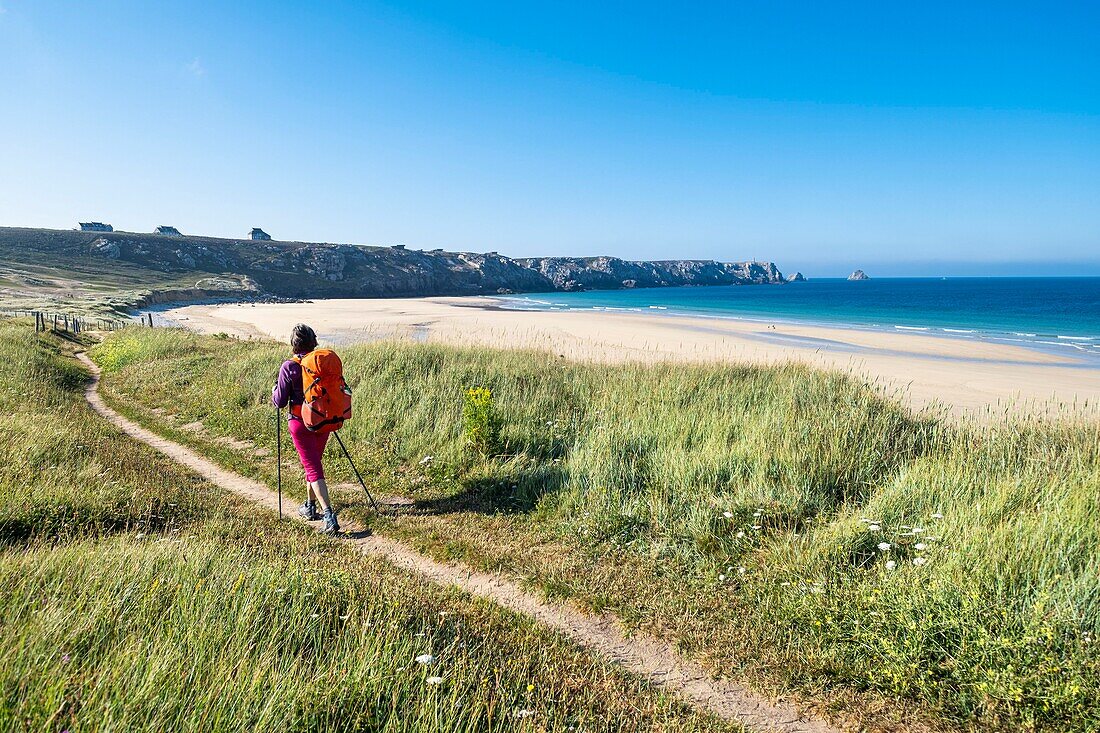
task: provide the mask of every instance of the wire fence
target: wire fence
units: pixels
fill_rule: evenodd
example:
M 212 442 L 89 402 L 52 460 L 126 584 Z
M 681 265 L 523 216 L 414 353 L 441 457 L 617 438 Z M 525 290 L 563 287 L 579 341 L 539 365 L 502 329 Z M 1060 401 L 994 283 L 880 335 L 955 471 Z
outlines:
M 3 315 L 19 318 L 24 317 L 33 319 L 36 332 L 54 331 L 77 334 L 87 331 L 113 331 L 138 326 L 153 327 L 153 314 L 143 314 L 137 319 L 122 319 L 82 316 L 71 314 L 32 310 L 14 310 L 12 311 L 2 311 Z

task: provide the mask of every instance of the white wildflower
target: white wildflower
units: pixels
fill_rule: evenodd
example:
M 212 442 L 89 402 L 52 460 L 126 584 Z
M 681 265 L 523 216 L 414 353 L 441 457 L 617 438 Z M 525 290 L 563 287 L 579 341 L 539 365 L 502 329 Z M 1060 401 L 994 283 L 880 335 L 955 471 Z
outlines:
M 876 547 L 881 551 L 888 551 L 891 547 L 891 543 L 887 542 L 880 542 Z
M 762 512 L 758 510 L 753 513 L 754 518 L 755 517 L 758 517 L 762 516 Z
M 930 516 L 934 519 L 943 519 L 944 514 L 940 513 L 935 513 Z
M 431 676 L 425 679 L 426 684 L 431 685 L 439 685 L 443 682 L 443 678 L 440 676 Z
M 319 614 L 317 613 L 313 613 L 312 615 L 311 613 L 311 618 L 314 619 L 319 618 Z
M 913 531 L 914 534 L 924 533 L 925 529 L 921 527 L 914 527 L 912 531 Z
M 868 525 L 868 531 L 877 532 L 881 531 L 881 525 L 872 523 Z
M 535 714 L 534 711 L 526 709 L 521 709 L 514 712 L 515 717 L 520 718 L 525 718 L 533 716 Z
M 348 615 L 342 615 L 338 617 L 340 618 L 338 619 L 344 620 L 348 620 L 350 616 Z
M 891 571 L 895 570 L 897 566 L 896 561 L 892 560 L 888 560 L 885 564 L 886 570 Z
M 918 551 L 923 551 L 927 549 L 927 545 L 928 544 L 921 542 L 914 544 L 914 548 Z
M 746 573 L 746 569 L 747 570 L 745 566 L 742 566 L 738 567 L 738 573 L 742 575 Z
M 733 516 L 732 512 L 728 511 L 724 511 L 723 513 L 723 517 L 727 519 L 729 519 L 733 517 Z
M 919 567 L 924 565 L 928 561 L 922 557 L 915 557 L 912 562 L 915 566 Z
M 736 534 L 736 538 L 744 538 L 745 536 L 745 532 L 743 531 L 738 531 Z
M 721 574 L 718 577 L 719 581 L 725 581 L 727 575 Z
M 415 660 L 418 663 L 422 665 L 427 665 L 432 663 L 435 661 L 435 657 L 431 654 L 423 654 L 416 657 Z
M 754 524 L 752 527 L 753 530 L 759 530 L 762 528 L 761 525 Z
M 424 465 L 424 464 L 432 462 L 434 460 L 433 456 L 429 455 L 425 455 L 419 462 L 420 465 Z

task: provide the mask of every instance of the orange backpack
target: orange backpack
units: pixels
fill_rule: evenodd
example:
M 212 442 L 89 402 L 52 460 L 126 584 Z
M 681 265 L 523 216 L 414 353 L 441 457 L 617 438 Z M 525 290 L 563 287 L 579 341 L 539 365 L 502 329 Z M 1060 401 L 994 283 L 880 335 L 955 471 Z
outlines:
M 339 430 L 344 421 L 351 418 L 351 390 L 344 379 L 341 360 L 334 351 L 327 349 L 316 349 L 301 357 L 294 357 L 302 369 L 304 400 L 301 411 L 301 418 L 307 429 L 313 432 L 327 433 Z

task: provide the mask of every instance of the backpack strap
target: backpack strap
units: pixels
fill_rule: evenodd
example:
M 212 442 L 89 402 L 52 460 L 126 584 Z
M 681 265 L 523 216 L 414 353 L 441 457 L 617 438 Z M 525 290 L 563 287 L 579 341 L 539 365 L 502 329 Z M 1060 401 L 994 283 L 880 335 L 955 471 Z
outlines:
M 320 380 L 320 376 L 315 372 L 307 367 L 303 362 L 303 358 L 296 353 L 292 358 L 300 367 L 304 374 L 308 374 L 314 377 L 312 382 L 307 385 L 304 385 L 304 393 L 310 391 Z

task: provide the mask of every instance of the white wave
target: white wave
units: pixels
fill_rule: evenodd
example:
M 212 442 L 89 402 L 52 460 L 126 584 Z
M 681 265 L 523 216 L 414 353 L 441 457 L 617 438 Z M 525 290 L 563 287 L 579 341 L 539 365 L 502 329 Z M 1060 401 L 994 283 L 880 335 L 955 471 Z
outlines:
M 1055 341 L 1037 341 L 1036 343 L 1048 345 L 1053 345 L 1078 349 L 1083 351 L 1086 350 L 1089 345 L 1085 344 L 1070 343 Z
M 1014 332 L 1014 335 L 1021 336 L 1031 337 L 1033 338 L 1037 336 L 1037 334 L 1035 333 L 1019 332 Z
M 958 329 L 944 328 L 943 331 L 953 333 L 975 333 L 975 330 Z
M 926 331 L 932 330 L 928 327 L 917 327 L 896 325 L 893 327 L 896 329 L 903 330 Z
M 1096 337 L 1072 336 L 1064 336 L 1060 335 L 1056 338 L 1060 339 L 1076 341 L 1092 341 Z

